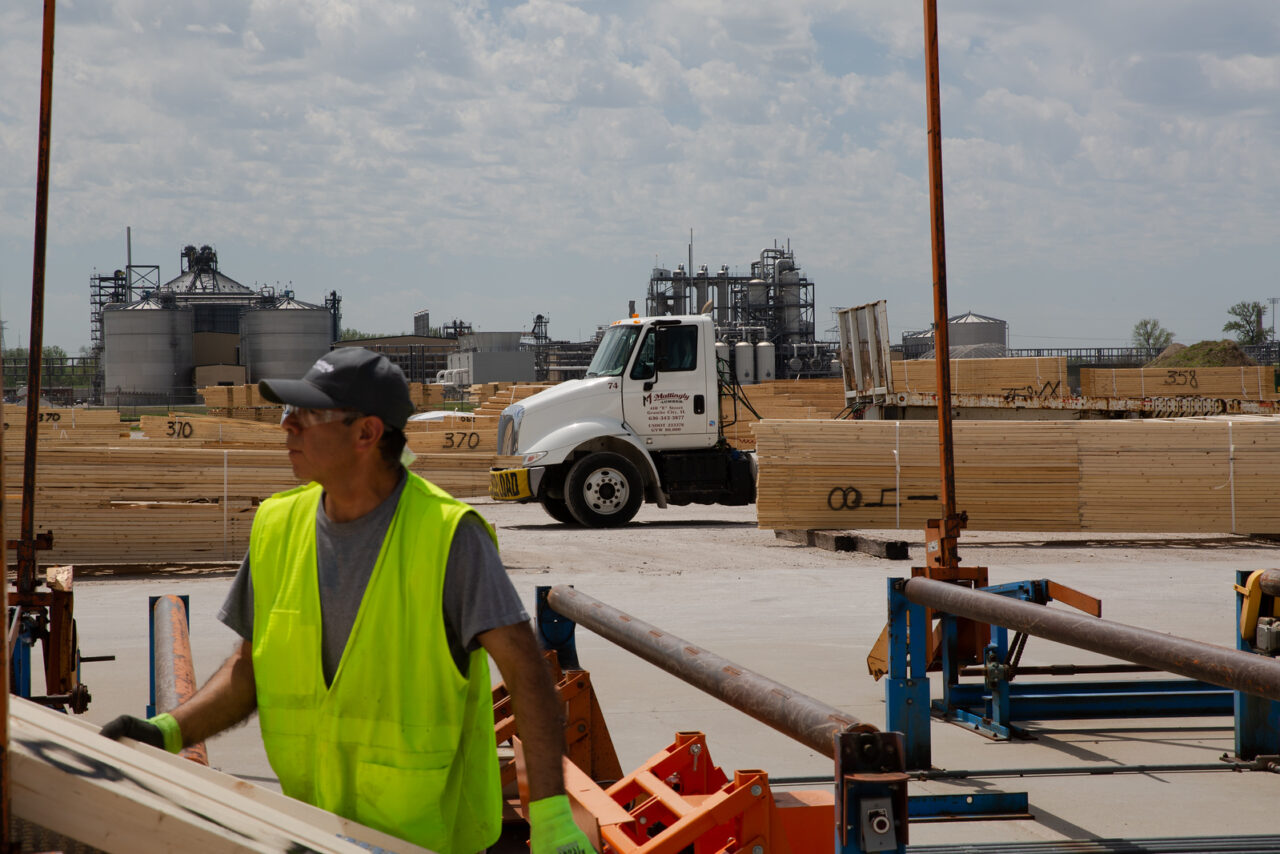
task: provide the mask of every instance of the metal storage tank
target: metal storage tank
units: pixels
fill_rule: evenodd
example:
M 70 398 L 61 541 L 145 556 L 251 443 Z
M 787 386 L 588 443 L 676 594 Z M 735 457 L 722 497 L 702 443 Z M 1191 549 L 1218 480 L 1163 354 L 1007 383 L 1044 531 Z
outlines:
M 133 303 L 105 307 L 102 317 L 104 337 L 104 393 L 108 406 L 184 401 L 193 396 L 192 377 L 194 368 L 193 349 L 193 310 L 188 307 L 180 307 L 171 299 L 148 297 Z
M 755 349 L 757 382 L 772 381 L 775 377 L 775 345 L 770 342 L 760 342 Z
M 742 341 L 736 344 L 734 348 L 735 374 L 737 381 L 740 385 L 749 385 L 755 383 L 755 349 L 751 343 Z
M 723 341 L 715 341 L 715 353 L 719 370 L 723 371 L 727 370 L 730 360 L 730 347 L 728 343 Z
M 254 383 L 264 378 L 299 378 L 331 348 L 332 316 L 328 309 L 299 301 L 287 295 L 271 305 L 246 309 L 241 319 L 241 361 L 245 365 L 249 382 Z
M 951 347 L 975 344 L 997 344 L 1003 346 L 1007 345 L 1007 322 L 996 318 L 980 315 L 971 311 L 964 314 L 951 317 L 948 321 L 948 342 Z

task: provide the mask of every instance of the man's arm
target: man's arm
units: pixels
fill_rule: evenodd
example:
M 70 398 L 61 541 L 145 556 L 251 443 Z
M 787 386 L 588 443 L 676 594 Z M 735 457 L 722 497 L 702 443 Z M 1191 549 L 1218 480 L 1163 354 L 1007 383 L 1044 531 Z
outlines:
M 242 639 L 240 644 L 219 669 L 192 698 L 171 712 L 181 728 L 184 746 L 200 742 L 242 722 L 256 709 L 256 687 L 253 668 L 251 643 Z
M 126 736 L 175 753 L 182 748 L 202 741 L 245 720 L 256 709 L 256 693 L 250 643 L 242 641 L 219 669 L 191 699 L 170 712 L 145 720 L 128 715 L 122 715 L 103 726 L 99 734 L 116 740 Z
M 498 666 L 515 707 L 517 728 L 526 760 L 530 802 L 564 793 L 562 757 L 565 752 L 563 708 L 548 669 L 529 624 L 523 622 L 490 630 L 477 635 L 477 639 Z

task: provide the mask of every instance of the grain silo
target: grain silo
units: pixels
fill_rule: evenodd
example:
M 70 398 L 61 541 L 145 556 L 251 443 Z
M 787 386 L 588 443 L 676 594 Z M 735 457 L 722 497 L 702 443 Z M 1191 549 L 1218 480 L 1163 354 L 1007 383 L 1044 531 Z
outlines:
M 102 315 L 105 347 L 103 357 L 105 403 L 111 406 L 165 404 L 190 394 L 194 364 L 193 355 L 193 330 L 194 312 L 190 307 L 179 305 L 171 293 L 145 298 L 132 303 L 107 306 Z
M 281 298 L 264 301 L 245 310 L 240 319 L 240 356 L 251 383 L 265 378 L 296 377 L 303 375 L 319 358 L 329 351 L 332 341 L 332 315 L 326 308 L 297 300 L 287 290 Z

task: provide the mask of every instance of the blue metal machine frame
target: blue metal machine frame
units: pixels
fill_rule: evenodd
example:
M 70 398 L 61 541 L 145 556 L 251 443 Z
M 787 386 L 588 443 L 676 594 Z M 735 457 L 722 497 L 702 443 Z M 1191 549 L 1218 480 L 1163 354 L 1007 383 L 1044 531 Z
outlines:
M 1235 726 L 1235 750 L 1238 758 L 1248 760 L 1255 759 L 1260 756 L 1274 756 L 1280 753 L 1280 703 L 1242 693 L 1236 692 L 1234 700 Z M 1251 573 L 1247 571 L 1237 571 L 1236 604 L 1236 626 L 1239 627 L 1245 596 L 1240 592 Z M 1247 652 L 1257 652 L 1249 638 L 1244 638 L 1237 627 L 1236 636 L 1236 648 Z M 1267 614 L 1273 611 L 1272 603 L 1268 603 Z
M 992 643 L 986 648 L 984 681 L 961 683 L 956 618 L 941 614 L 942 699 L 931 701 L 927 675 L 929 627 L 924 606 L 910 603 L 900 591 L 906 579 L 888 579 L 889 619 L 889 671 L 885 685 L 888 728 L 904 733 L 907 769 L 928 769 L 931 765 L 930 714 L 1000 740 L 1025 735 L 1013 720 L 1045 720 L 1235 715 L 1236 753 L 1242 760 L 1280 753 L 1280 704 L 1190 679 L 1159 679 L 1051 682 L 1038 681 L 1014 682 L 1015 669 L 1008 664 L 1009 644 L 1007 628 L 992 626 Z M 1051 601 L 1047 579 L 983 587 L 983 591 L 1043 604 Z M 1255 652 L 1246 639 L 1237 637 L 1237 648 Z M 926 627 L 913 636 L 909 625 Z M 1242 598 L 1238 593 L 1236 611 L 1239 616 Z M 1240 585 L 1249 573 L 1241 572 Z

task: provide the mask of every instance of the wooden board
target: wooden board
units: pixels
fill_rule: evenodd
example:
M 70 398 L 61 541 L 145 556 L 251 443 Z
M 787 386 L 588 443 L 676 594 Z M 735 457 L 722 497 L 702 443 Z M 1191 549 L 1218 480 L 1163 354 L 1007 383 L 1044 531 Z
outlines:
M 282 854 L 306 850 L 324 854 L 361 854 L 373 846 L 404 854 L 430 854 L 427 850 L 165 752 L 133 742 L 116 743 L 97 735 L 96 728 L 17 697 L 10 697 L 10 713 L 12 815 L 111 854 L 224 854 Z M 363 845 L 344 840 L 344 836 L 367 844 Z
M 1219 416 L 1199 419 L 1037 422 L 954 422 L 954 444 L 957 508 L 968 513 L 971 529 L 1043 531 L 1269 533 L 1280 531 L 1280 493 L 1273 487 L 1280 474 L 1280 419 Z M 755 425 L 759 466 L 757 515 L 760 528 L 817 529 L 918 528 L 941 514 L 937 426 L 932 422 L 830 421 L 799 422 L 767 421 Z

